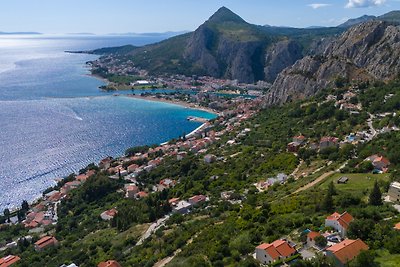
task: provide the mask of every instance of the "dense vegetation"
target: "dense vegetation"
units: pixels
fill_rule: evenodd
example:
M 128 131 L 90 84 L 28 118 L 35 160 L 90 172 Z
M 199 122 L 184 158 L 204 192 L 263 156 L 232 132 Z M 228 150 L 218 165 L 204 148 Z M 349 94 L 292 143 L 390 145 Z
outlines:
M 335 136 L 343 139 L 348 133 L 366 128 L 367 112 L 351 115 L 334 107 L 333 101 L 321 103 L 325 96 L 321 95 L 306 102 L 289 104 L 262 110 L 258 115 L 242 124 L 238 131 L 248 127 L 252 130 L 245 136 L 237 137 L 237 131 L 221 137 L 220 141 L 209 148 L 209 153 L 215 154 L 219 160 L 211 164 L 205 164 L 202 155 L 189 154 L 181 161 L 169 157 L 157 168 L 140 176 L 141 190 L 147 190 L 146 186 L 157 183 L 163 178 L 171 178 L 180 181 L 175 187 L 139 200 L 124 199 L 121 190 L 124 182 L 120 180 L 111 180 L 102 172 L 91 178 L 59 206 L 59 221 L 57 226 L 46 229 L 60 240 L 60 246 L 40 252 L 35 252 L 30 242 L 21 241 L 17 248 L 8 250 L 0 255 L 11 253 L 19 255 L 22 259 L 18 266 L 59 266 L 64 263 L 74 262 L 80 266 L 94 266 L 102 260 L 116 259 L 124 266 L 149 266 L 166 257 L 177 254 L 168 266 L 257 266 L 257 262 L 250 256 L 260 242 L 270 242 L 284 236 L 301 245 L 301 233 L 305 230 L 323 230 L 325 217 L 333 211 L 347 211 L 356 218 L 349 230 L 349 237 L 363 239 L 371 249 L 368 253 L 363 253 L 350 266 L 377 266 L 383 256 L 400 254 L 400 233 L 392 229 L 398 213 L 389 205 L 379 201 L 381 192 L 387 192 L 389 182 L 399 178 L 396 170 L 399 166 L 399 132 L 394 132 L 380 135 L 371 142 L 355 146 L 347 145 L 318 152 L 305 146 L 297 155 L 286 152 L 286 146 L 294 135 L 303 134 L 310 143 L 317 142 L 321 136 Z M 140 245 L 135 245 L 150 223 L 170 212 L 167 200 L 173 197 L 184 199 L 196 194 L 208 194 L 210 201 L 201 205 L 188 215 L 175 214 L 159 229 Z M 361 160 L 374 153 L 381 153 L 389 158 L 392 163 L 389 174 L 377 175 L 362 173 L 348 174 L 359 169 Z M 260 193 L 252 184 L 282 172 L 289 175 L 297 168 L 307 174 L 289 178 L 284 185 L 277 184 Z M 332 175 L 310 189 L 294 193 L 298 189 L 323 174 L 338 167 L 348 161 L 348 168 L 342 169 L 350 179 L 348 184 L 335 184 L 340 174 Z M 13 237 L 25 235 L 27 231 L 18 226 L 8 226 L 0 232 L 0 238 L 10 241 Z M 326 259 L 318 257 L 310 261 L 298 260 L 293 266 L 332 266 Z M 111 222 L 101 221 L 100 212 L 115 207 L 120 212 Z M 220 193 L 228 190 L 234 191 L 233 199 L 242 203 L 221 200 Z M 148 147 L 140 147 L 127 150 L 128 156 L 145 151 Z M 229 146 L 226 142 L 234 138 L 241 144 Z M 364 89 L 363 94 L 371 94 L 376 88 Z M 398 92 L 397 85 L 393 85 L 394 93 Z M 366 262 L 376 265 L 362 265 Z M 34 242 L 39 236 L 34 235 Z

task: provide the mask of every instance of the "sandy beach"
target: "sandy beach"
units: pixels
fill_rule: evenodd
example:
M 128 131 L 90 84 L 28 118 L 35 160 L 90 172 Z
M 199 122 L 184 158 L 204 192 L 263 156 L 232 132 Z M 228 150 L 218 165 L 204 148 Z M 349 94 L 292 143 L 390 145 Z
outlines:
M 129 94 L 125 96 L 139 99 L 153 101 L 166 103 L 179 105 L 184 107 L 189 108 L 200 110 L 215 114 L 215 115 L 219 116 L 221 115 L 218 111 L 208 108 L 199 106 L 195 104 L 188 103 L 183 101 L 173 100 L 169 100 L 162 98 L 158 98 L 154 96 L 144 96 Z

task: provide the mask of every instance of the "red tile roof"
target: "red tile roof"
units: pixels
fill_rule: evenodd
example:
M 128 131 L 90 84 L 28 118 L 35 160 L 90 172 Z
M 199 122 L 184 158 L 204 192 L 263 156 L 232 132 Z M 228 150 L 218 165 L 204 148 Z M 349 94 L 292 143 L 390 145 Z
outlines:
M 286 257 L 287 257 L 296 252 L 296 250 L 289 245 L 286 241 L 282 240 L 277 240 L 272 243 L 272 244 L 276 249 L 281 256 Z
M 257 249 L 261 249 L 266 251 L 267 254 L 274 260 L 278 259 L 280 257 L 288 257 L 297 251 L 292 247 L 284 240 L 276 240 L 270 244 L 266 243 L 264 243 L 256 247 Z
M 191 196 L 193 197 L 189 198 L 189 202 L 192 203 L 194 203 L 195 204 L 206 200 L 206 196 L 202 195 L 194 195 L 196 196 Z
M 111 260 L 104 262 L 100 262 L 98 265 L 98 267 L 122 267 L 117 261 L 113 260 Z
M 0 267 L 6 267 L 10 266 L 15 263 L 19 261 L 20 259 L 20 257 L 12 255 L 8 255 L 8 256 L 1 258 L 0 259 Z
M 35 246 L 36 246 L 40 249 L 46 248 L 46 247 L 54 245 L 58 242 L 54 237 L 50 236 L 46 236 L 35 242 Z
M 143 198 L 149 196 L 147 195 L 149 194 L 143 191 L 141 191 L 136 194 L 138 196 L 136 197 Z
M 395 224 L 394 229 L 399 230 L 400 230 L 400 221 L 399 223 Z
M 349 213 L 345 212 L 341 214 L 340 214 L 336 212 L 325 218 L 328 220 L 332 220 L 338 221 L 339 224 L 345 229 L 346 229 L 350 226 L 349 225 L 354 219 Z
M 322 235 L 318 232 L 316 232 L 312 231 L 308 233 L 307 236 L 309 238 L 312 240 L 314 240 L 317 236 L 321 236 Z
M 358 256 L 359 253 L 363 250 L 367 250 L 369 249 L 367 245 L 360 239 L 354 240 L 347 239 L 335 245 L 334 245 L 326 250 L 332 252 L 339 261 L 344 264 Z

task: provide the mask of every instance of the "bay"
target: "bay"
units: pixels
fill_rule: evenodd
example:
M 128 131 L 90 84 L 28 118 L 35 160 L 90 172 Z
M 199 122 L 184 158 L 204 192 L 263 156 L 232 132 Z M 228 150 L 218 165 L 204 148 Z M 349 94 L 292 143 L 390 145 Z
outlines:
M 176 105 L 130 98 L 122 95 L 117 97 L 111 93 L 101 92 L 98 88 L 103 82 L 90 76 L 85 62 L 97 58 L 92 55 L 63 53 L 67 50 L 84 50 L 130 43 L 139 45 L 160 40 L 125 37 L 91 37 L 75 36 L 47 37 L 7 37 L 0 36 L 0 107 L 0 181 L 1 185 L 0 196 L 0 211 L 7 207 L 12 208 L 18 206 L 24 199 L 31 201 L 40 196 L 42 191 L 55 183 L 54 179 L 76 171 L 92 162 L 96 162 L 106 156 L 121 156 L 126 148 L 139 145 L 160 143 L 190 132 L 201 124 L 186 120 L 188 116 L 212 118 L 216 115 L 202 111 L 189 109 Z

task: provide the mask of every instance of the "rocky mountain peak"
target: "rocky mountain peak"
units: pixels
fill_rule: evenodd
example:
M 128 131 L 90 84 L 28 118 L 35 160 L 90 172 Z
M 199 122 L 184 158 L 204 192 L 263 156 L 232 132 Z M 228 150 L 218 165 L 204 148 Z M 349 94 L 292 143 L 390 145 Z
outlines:
M 231 22 L 242 23 L 246 23 L 242 18 L 233 12 L 229 9 L 223 6 L 224 7 L 219 8 L 207 21 L 207 23 L 218 23 Z

